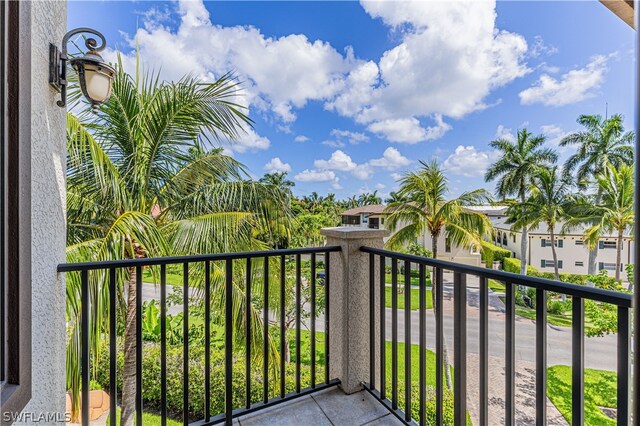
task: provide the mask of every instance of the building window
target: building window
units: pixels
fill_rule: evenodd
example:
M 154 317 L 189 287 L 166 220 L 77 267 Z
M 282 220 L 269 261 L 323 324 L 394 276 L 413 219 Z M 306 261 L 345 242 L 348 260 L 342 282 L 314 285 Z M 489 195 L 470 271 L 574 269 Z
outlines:
M 503 239 L 502 243 L 505 247 L 506 246 L 508 242 L 507 239 L 507 234 L 505 233 L 503 233 Z
M 555 262 L 554 264 L 553 260 L 543 260 L 545 259 L 541 260 L 541 267 L 544 268 L 554 268 L 555 266 Z M 558 260 L 558 269 L 562 269 L 563 265 L 563 261 L 562 260 Z
M 515 245 L 516 242 L 516 235 L 514 234 L 512 234 L 512 240 Z
M 599 244 L 599 249 L 616 249 L 617 245 L 616 241 L 600 241 Z
M 447 238 L 445 240 L 445 251 L 446 253 L 450 253 L 451 251 L 451 245 L 450 240 L 451 239 Z
M 342 224 L 345 225 L 359 225 L 360 223 L 360 217 L 358 216 L 353 216 L 343 215 L 342 218 Z
M 370 215 L 366 214 L 363 214 L 362 217 L 362 223 L 368 223 L 368 216 Z
M 575 243 L 575 245 L 582 246 L 584 245 L 583 240 L 576 240 Z
M 549 239 L 542 239 L 541 242 L 541 247 L 551 247 L 551 240 Z M 555 246 L 558 248 L 562 248 L 563 246 L 563 240 L 561 239 L 556 239 L 555 242 Z
M 582 261 L 575 261 L 575 266 L 578 267 L 582 267 L 584 266 L 584 262 Z
M 599 262 L 599 270 L 615 271 L 616 269 L 616 263 Z M 624 266 L 621 262 L 620 266 L 620 270 L 623 271 L 623 268 Z

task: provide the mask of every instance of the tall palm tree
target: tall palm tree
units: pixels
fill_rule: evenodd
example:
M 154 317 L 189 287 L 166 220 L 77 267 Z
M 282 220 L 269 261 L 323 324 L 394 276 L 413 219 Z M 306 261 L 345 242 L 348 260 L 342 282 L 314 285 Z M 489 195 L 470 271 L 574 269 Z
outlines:
M 372 205 L 381 204 L 382 200 L 381 199 L 377 194 L 378 190 L 376 190 L 372 193 L 364 193 L 359 195 L 358 200 L 358 205 L 361 206 L 365 206 Z
M 523 206 L 527 198 L 530 185 L 539 168 L 555 163 L 558 155 L 551 149 L 544 147 L 545 141 L 544 135 L 535 136 L 526 129 L 518 130 L 516 142 L 502 138 L 490 142 L 490 146 L 500 152 L 500 158 L 490 166 L 485 175 L 486 182 L 498 179 L 496 186 L 496 195 L 503 198 L 515 195 Z M 528 230 L 525 226 L 520 228 L 522 231 L 521 248 L 520 273 L 525 276 L 527 271 Z
M 531 185 L 531 195 L 522 206 L 511 206 L 520 212 L 513 226 L 520 228 L 536 227 L 541 223 L 545 223 L 550 237 L 550 242 L 554 264 L 554 271 L 555 279 L 559 281 L 559 268 L 556 247 L 556 226 L 568 217 L 567 213 L 571 207 L 570 195 L 573 187 L 570 177 L 563 175 L 558 169 L 557 165 L 550 168 L 540 168 Z
M 584 127 L 584 130 L 568 135 L 560 142 L 561 147 L 577 145 L 577 152 L 568 158 L 564 166 L 564 174 L 571 174 L 575 172 L 577 185 L 585 189 L 594 178 L 607 170 L 609 164 L 618 167 L 625 165 L 631 165 L 633 161 L 633 144 L 635 138 L 633 132 L 625 132 L 622 115 L 617 114 L 605 120 L 599 115 L 582 115 L 578 118 L 577 122 Z M 588 273 L 592 275 L 596 273 L 596 263 L 598 248 L 597 244 L 589 250 Z M 600 194 L 596 194 L 595 203 L 599 203 Z
M 291 193 L 291 189 L 295 186 L 295 183 L 287 178 L 288 172 L 275 172 L 273 173 L 266 173 L 263 177 L 259 179 L 259 182 L 267 185 L 271 185 L 281 189 L 284 193 Z
M 616 268 L 615 279 L 620 282 L 621 264 L 621 256 L 623 244 L 624 233 L 632 229 L 634 225 L 634 208 L 633 204 L 634 194 L 634 172 L 631 166 L 623 165 L 618 169 L 609 164 L 607 171 L 596 176 L 597 191 L 600 195 L 600 203 L 594 204 L 589 198 L 581 198 L 574 207 L 571 216 L 567 221 L 566 226 L 572 226 L 587 223 L 592 225 L 584 231 L 585 244 L 590 248 L 597 246 L 603 233 L 615 234 L 617 238 L 616 251 Z
M 157 75 L 148 75 L 140 79 L 126 74 L 118 63 L 111 97 L 96 115 L 83 113 L 80 119 L 68 113 L 67 122 L 68 245 L 66 258 L 71 262 L 95 260 L 131 259 L 155 256 L 239 251 L 260 249 L 266 246 L 254 238 L 253 229 L 289 221 L 287 197 L 277 188 L 250 181 L 242 165 L 217 149 L 206 149 L 207 143 L 226 139 L 233 141 L 250 121 L 241 107 L 231 100 L 239 94 L 239 87 L 231 76 L 226 75 L 212 83 L 203 84 L 188 76 L 176 83 L 160 82 Z M 118 276 L 119 307 L 125 323 L 123 385 L 121 404 L 121 425 L 132 425 L 135 409 L 136 298 L 136 268 L 129 268 Z M 97 274 L 91 277 L 92 340 L 97 347 L 103 334 L 107 330 L 108 288 L 106 276 Z M 79 358 L 79 331 L 78 326 L 80 285 L 77 274 L 69 274 L 67 291 L 69 321 L 72 325 L 67 356 L 71 364 Z M 233 289 L 233 328 L 243 330 L 246 324 L 241 319 L 247 300 L 242 286 L 236 284 Z M 213 268 L 213 290 L 223 294 L 223 272 Z M 261 327 L 261 313 L 254 307 L 251 319 L 252 327 Z M 204 273 L 194 269 L 193 286 L 202 281 Z M 70 383 L 79 382 L 71 367 Z M 254 344 L 259 344 L 260 336 L 256 332 Z M 77 398 L 79 389 L 71 387 Z M 220 308 L 217 300 L 212 308 Z M 225 315 L 216 315 L 223 322 Z
M 482 189 L 466 192 L 454 199 L 447 200 L 448 186 L 444 173 L 435 161 L 428 163 L 420 161 L 421 168 L 414 172 L 409 172 L 401 178 L 398 192 L 401 201 L 390 203 L 384 210 L 388 214 L 387 225 L 393 234 L 386 244 L 390 249 L 399 249 L 414 243 L 418 237 L 427 233 L 431 236 L 433 257 L 437 258 L 437 241 L 442 234 L 453 244 L 467 246 L 474 245 L 480 246 L 482 239 L 491 235 L 492 225 L 486 215 L 464 208 L 468 206 L 481 204 L 490 201 L 490 194 Z M 449 368 L 445 368 L 447 384 L 451 388 L 451 379 Z M 435 296 L 436 292 L 432 291 L 433 304 L 436 306 Z M 448 365 L 447 354 L 445 349 L 445 364 Z M 434 290 L 437 283 L 433 282 Z
M 397 202 L 404 201 L 402 197 L 396 191 L 392 191 L 388 194 L 390 195 L 385 199 L 385 203 L 389 204 L 392 203 Z

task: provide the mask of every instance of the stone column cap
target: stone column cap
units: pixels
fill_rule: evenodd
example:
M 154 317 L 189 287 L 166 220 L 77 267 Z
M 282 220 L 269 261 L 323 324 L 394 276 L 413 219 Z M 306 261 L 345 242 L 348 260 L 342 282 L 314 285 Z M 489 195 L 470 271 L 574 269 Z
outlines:
M 361 239 L 384 238 L 389 236 L 390 234 L 389 230 L 379 229 L 373 229 L 358 227 L 351 227 L 347 226 L 346 227 L 320 228 L 320 234 L 324 236 L 342 239 L 346 239 L 350 240 Z

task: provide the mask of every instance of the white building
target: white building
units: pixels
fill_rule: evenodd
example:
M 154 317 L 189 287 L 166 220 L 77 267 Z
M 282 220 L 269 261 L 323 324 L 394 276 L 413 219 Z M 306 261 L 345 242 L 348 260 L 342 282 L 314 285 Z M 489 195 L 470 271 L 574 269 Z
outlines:
M 555 231 L 559 273 L 588 274 L 588 250 L 583 241 L 583 235 L 585 228 L 576 229 L 569 233 L 562 234 L 562 224 L 557 224 Z M 525 255 L 528 264 L 543 272 L 554 272 L 554 265 L 549 235 L 546 225 L 542 224 L 528 233 L 528 251 Z M 522 232 L 511 230 L 511 225 L 506 223 L 506 217 L 492 219 L 496 233 L 495 243 L 511 251 L 516 258 L 522 258 L 521 248 Z M 598 270 L 606 269 L 611 276 L 615 275 L 617 238 L 613 235 L 604 235 L 600 240 L 596 266 Z M 621 272 L 624 278 L 625 265 L 632 263 L 632 254 L 635 247 L 630 234 L 626 233 L 623 239 Z

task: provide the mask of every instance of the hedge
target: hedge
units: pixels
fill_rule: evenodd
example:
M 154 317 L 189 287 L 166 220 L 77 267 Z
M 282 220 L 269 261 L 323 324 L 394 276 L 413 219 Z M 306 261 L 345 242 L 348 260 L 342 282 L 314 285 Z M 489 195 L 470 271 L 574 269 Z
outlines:
M 160 345 L 156 343 L 144 343 L 143 349 L 142 384 L 143 403 L 146 410 L 157 413 L 161 411 L 161 386 Z M 183 346 L 167 346 L 167 414 L 171 417 L 181 421 L 183 409 Z M 192 421 L 204 418 L 204 350 L 202 345 L 189 345 L 189 416 Z M 215 415 L 225 411 L 224 368 L 224 353 L 220 351 L 212 351 L 210 364 L 211 396 L 211 413 Z M 245 358 L 243 354 L 235 354 L 233 364 L 233 406 L 237 408 L 245 405 L 246 384 L 245 365 Z M 251 402 L 258 402 L 262 400 L 263 385 L 262 370 L 262 361 L 252 362 L 251 383 Z M 109 389 L 109 353 L 108 349 L 101 352 L 95 371 L 97 383 L 104 389 Z M 285 382 L 286 393 L 295 392 L 295 363 L 288 363 L 286 367 Z M 122 391 L 122 374 L 125 358 L 120 344 L 117 353 L 117 388 L 119 397 Z M 310 387 L 310 368 L 304 365 L 301 369 L 301 388 Z M 271 375 L 270 398 L 279 395 L 279 387 Z M 316 365 L 316 377 L 320 380 L 324 375 L 323 365 Z
M 580 285 L 586 285 L 589 280 L 589 275 L 580 274 L 560 273 L 559 275 L 560 281 Z M 503 261 L 503 268 L 505 272 L 520 273 L 520 259 L 512 258 L 505 258 Z M 530 276 L 548 279 L 555 280 L 555 274 L 552 272 L 541 272 L 534 267 L 527 265 L 527 275 Z M 615 282 L 614 277 L 597 276 L 598 285 L 596 286 L 603 288 L 611 288 Z M 591 278 L 595 281 L 595 276 Z
M 511 251 L 498 246 L 490 242 L 486 241 L 482 241 L 481 246 L 481 256 L 482 260 L 487 266 L 487 267 L 491 268 L 494 261 L 498 261 L 503 262 L 507 258 L 511 258 Z
M 515 273 L 519 274 L 521 266 L 521 260 L 516 258 L 504 258 L 503 261 L 503 270 L 507 272 Z M 537 269 L 527 264 L 527 275 L 531 276 L 535 276 L 539 273 Z

